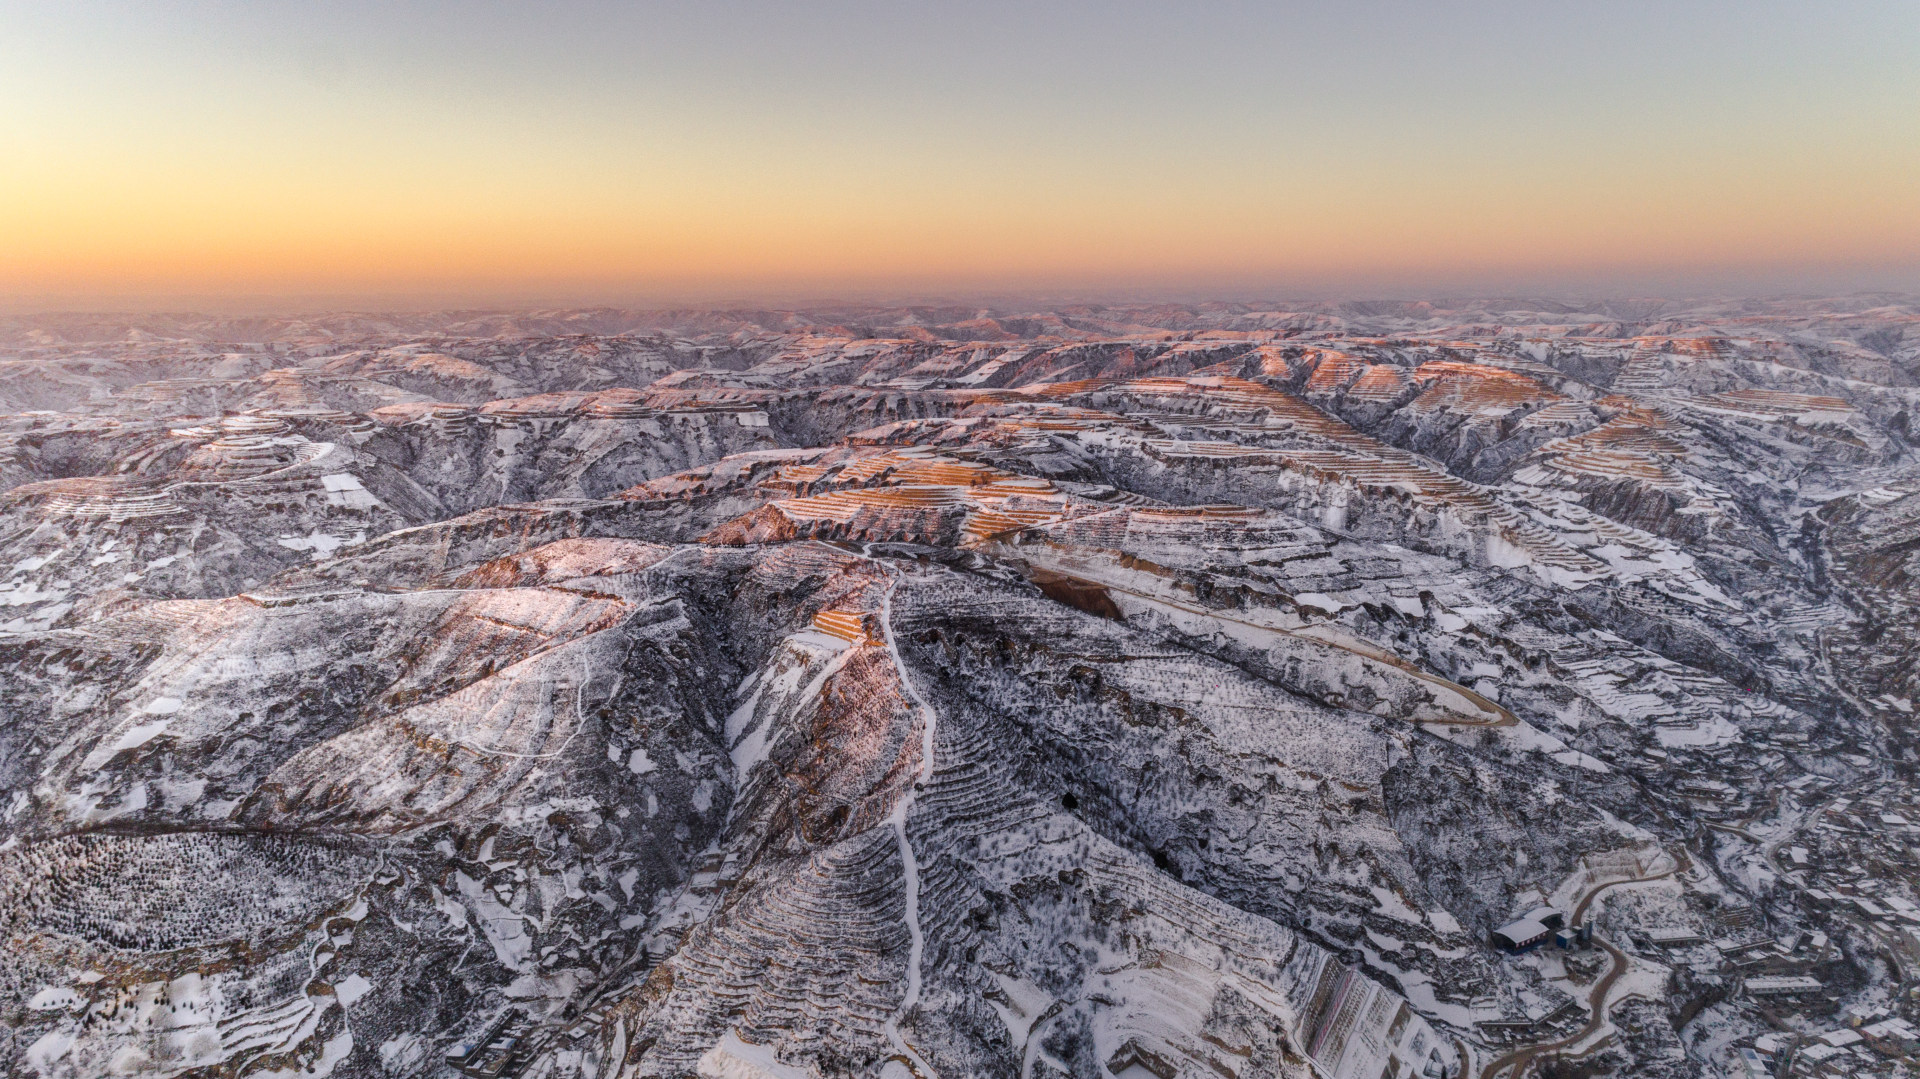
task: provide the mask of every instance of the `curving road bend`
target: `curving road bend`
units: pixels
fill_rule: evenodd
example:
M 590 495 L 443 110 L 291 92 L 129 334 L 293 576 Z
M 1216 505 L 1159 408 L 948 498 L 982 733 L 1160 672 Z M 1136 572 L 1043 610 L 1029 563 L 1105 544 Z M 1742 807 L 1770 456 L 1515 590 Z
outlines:
M 1521 1079 L 1537 1057 L 1573 1046 L 1594 1034 L 1607 1022 L 1606 1001 L 1611 989 L 1626 972 L 1629 960 L 1625 953 L 1596 935 L 1592 941 L 1610 956 L 1610 967 L 1594 984 L 1588 998 L 1589 1020 L 1581 1030 L 1555 1041 L 1522 1047 L 1495 1058 L 1481 1070 L 1479 1079 L 1493 1079 L 1510 1070 L 1512 1079 Z M 1591 889 L 1575 906 L 1567 924 L 1578 924 L 1594 900 L 1608 888 L 1663 879 L 1684 871 L 1692 864 L 1683 847 L 1675 857 L 1675 864 L 1662 872 L 1605 883 Z

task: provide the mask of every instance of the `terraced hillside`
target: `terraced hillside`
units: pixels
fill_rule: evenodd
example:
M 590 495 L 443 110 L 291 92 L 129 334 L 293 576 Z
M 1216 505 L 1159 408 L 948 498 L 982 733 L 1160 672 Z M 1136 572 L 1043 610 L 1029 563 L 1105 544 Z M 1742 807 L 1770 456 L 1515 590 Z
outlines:
M 1856 301 L 1242 305 L 340 316 L 297 320 L 0 319 L 0 1071 L 23 1076 L 1045 1077 L 1208 1078 L 1732 1075 L 1744 1048 L 1780 1063 L 1857 1019 L 1860 1068 L 1904 1058 L 1920 944 L 1920 878 L 1909 876 L 1916 681 L 1912 550 L 1920 541 L 1920 303 L 1887 297 Z M 1493 931 L 1549 906 L 1569 931 L 1565 946 L 1510 955 Z

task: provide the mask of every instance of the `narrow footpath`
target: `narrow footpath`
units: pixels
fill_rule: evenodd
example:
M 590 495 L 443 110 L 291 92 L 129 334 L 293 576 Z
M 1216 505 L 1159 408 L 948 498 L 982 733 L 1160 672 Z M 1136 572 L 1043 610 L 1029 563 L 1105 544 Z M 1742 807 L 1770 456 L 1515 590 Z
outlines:
M 920 879 L 918 862 L 906 831 L 906 818 L 918 793 L 933 778 L 936 713 L 915 687 L 898 650 L 891 619 L 891 600 L 901 572 L 886 566 L 891 578 L 883 595 L 880 621 L 886 647 L 902 688 L 920 713 L 922 729 L 921 763 L 917 776 L 901 797 L 888 821 L 894 830 L 904 872 L 906 919 L 910 939 L 906 991 L 897 1012 L 885 1022 L 885 1030 L 894 1048 L 922 1079 L 937 1079 L 937 1074 L 919 1053 L 908 1044 L 898 1029 L 899 1020 L 918 1004 L 923 984 L 922 967 L 925 941 L 919 913 Z

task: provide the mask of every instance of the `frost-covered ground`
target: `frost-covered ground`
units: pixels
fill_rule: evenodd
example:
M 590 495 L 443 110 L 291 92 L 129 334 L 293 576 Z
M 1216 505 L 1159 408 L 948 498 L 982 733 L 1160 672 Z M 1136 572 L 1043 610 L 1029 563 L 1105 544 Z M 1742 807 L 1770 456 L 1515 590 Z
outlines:
M 1920 691 L 1913 609 L 1920 478 L 1908 424 L 1920 397 L 1920 304 L 1879 297 L 1835 301 L 1415 304 L 360 316 L 281 321 L 63 316 L 0 323 L 0 1072 L 46 1076 L 453 1076 L 456 1064 L 530 1076 L 1447 1076 L 1521 1066 L 1617 1076 L 1740 1074 L 1743 1049 L 1808 1066 L 1885 1072 L 1905 1052 L 1920 934 L 1910 720 Z M 1605 945 L 1505 956 L 1490 931 L 1542 904 L 1593 927 Z

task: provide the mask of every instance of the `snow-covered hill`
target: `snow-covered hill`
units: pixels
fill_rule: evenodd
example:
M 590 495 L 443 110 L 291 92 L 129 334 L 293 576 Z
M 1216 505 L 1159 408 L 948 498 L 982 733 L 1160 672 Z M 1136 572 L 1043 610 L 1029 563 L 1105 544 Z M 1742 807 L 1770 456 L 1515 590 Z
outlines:
M 1920 302 L 1885 296 L 1823 301 L 1447 302 L 321 316 L 298 319 L 67 316 L 0 320 L 0 1071 L 47 1076 L 968 1076 L 1488 1076 L 1549 1065 L 1592 1076 L 1733 1075 L 1743 1047 L 1780 1060 L 1857 1019 L 1876 1061 L 1905 1054 L 1920 905 L 1912 858 L 1915 548 L 1920 542 Z M 1512 956 L 1490 943 L 1493 930 L 1543 905 L 1599 939 Z

